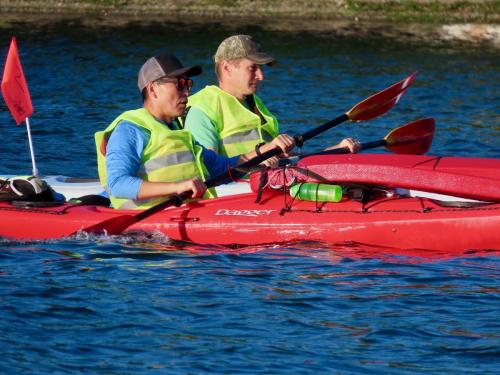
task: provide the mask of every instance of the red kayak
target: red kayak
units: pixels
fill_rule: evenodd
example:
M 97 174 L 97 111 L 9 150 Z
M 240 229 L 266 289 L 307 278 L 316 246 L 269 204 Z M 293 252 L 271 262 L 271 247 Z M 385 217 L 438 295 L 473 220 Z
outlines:
M 158 231 L 172 239 L 204 244 L 239 245 L 252 245 L 306 240 L 333 243 L 355 242 L 368 245 L 404 249 L 419 249 L 450 252 L 486 249 L 500 250 L 500 198 L 499 161 L 492 159 L 437 158 L 427 156 L 377 155 L 342 155 L 303 158 L 297 167 L 286 168 L 287 178 L 278 183 L 269 179 L 261 192 L 259 203 L 255 202 L 258 194 L 254 192 L 195 202 L 164 210 L 144 219 L 129 227 L 127 231 Z M 21 208 L 5 202 L 0 204 L 0 236 L 13 239 L 48 239 L 65 237 L 104 221 L 126 215 L 136 215 L 137 211 L 124 211 L 90 205 L 65 204 L 55 207 Z M 291 174 L 300 180 L 340 181 L 342 176 L 336 175 L 337 165 L 343 165 L 342 172 L 350 165 L 357 172 L 345 186 L 341 202 L 324 202 L 299 200 L 292 197 L 284 186 Z M 414 185 L 423 190 L 472 198 L 476 201 L 450 197 L 446 201 L 433 198 L 409 196 L 406 191 L 395 187 L 411 188 L 410 177 L 413 170 L 425 170 L 427 174 L 420 174 Z M 489 181 L 493 186 L 488 187 L 489 202 L 478 201 L 483 195 L 478 187 L 467 189 L 451 177 L 447 184 L 444 175 L 459 176 L 477 181 Z M 374 172 L 377 166 L 392 168 L 392 173 L 378 178 Z M 398 178 L 405 183 L 399 186 Z

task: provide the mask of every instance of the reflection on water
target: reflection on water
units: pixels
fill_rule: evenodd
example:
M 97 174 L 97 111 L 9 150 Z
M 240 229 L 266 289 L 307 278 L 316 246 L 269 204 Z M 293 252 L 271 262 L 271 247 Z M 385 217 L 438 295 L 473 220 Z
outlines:
M 75 235 L 62 240 L 20 241 L 9 240 L 0 238 L 0 246 L 12 247 L 17 251 L 37 252 L 42 251 L 52 252 L 63 256 L 59 260 L 97 260 L 118 258 L 129 259 L 150 259 L 156 261 L 164 259 L 169 259 L 177 253 L 196 257 L 203 256 L 229 256 L 247 255 L 265 253 L 267 258 L 278 259 L 293 257 L 306 257 L 335 264 L 347 260 L 379 259 L 385 262 L 396 264 L 415 264 L 439 261 L 463 257 L 487 257 L 500 255 L 500 251 L 495 249 L 442 251 L 419 249 L 403 249 L 388 247 L 380 247 L 352 242 L 331 244 L 312 241 L 307 241 L 248 246 L 240 245 L 225 246 L 221 245 L 194 244 L 189 242 L 173 241 L 160 232 L 130 231 L 123 235 L 89 234 L 85 232 L 80 232 Z M 56 251 L 46 250 L 53 245 L 59 249 Z M 73 250 L 83 246 L 83 253 Z M 116 249 L 120 250 L 117 254 Z
M 494 358 L 498 353 L 497 299 L 499 270 L 497 257 L 460 256 L 427 258 L 415 255 L 389 255 L 386 249 L 381 249 L 381 256 L 374 256 L 377 249 L 351 244 L 337 246 L 314 243 L 303 243 L 238 249 L 170 243 L 160 244 L 131 237 L 121 243 L 119 238 L 95 238 L 88 242 L 73 240 L 39 243 L 2 242 L 0 284 L 2 343 L 3 369 L 23 369 L 26 364 L 36 365 L 41 372 L 78 370 L 87 373 L 133 373 L 154 368 L 183 372 L 257 372 L 286 373 L 290 364 L 307 372 L 337 369 L 341 372 L 441 372 L 466 372 L 480 369 L 482 373 L 495 373 Z M 22 362 L 15 353 L 23 353 Z

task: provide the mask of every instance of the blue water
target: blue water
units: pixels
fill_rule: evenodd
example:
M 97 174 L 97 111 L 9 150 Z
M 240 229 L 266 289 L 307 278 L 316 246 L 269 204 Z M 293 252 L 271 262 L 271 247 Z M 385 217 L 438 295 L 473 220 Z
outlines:
M 500 263 L 497 254 L 470 251 L 462 254 L 399 252 L 358 246 L 309 243 L 235 249 L 172 243 L 166 238 L 140 236 L 111 238 L 97 237 L 62 241 L 21 243 L 0 239 L 0 373 L 74 374 L 213 373 L 304 373 L 375 374 L 458 373 L 497 374 L 500 363 L 500 324 L 498 318 L 500 290 Z M 382 138 L 390 129 L 421 117 L 435 117 L 438 127 L 430 154 L 500 157 L 499 71 L 497 51 L 446 46 L 403 45 L 388 41 L 333 40 L 326 35 L 269 34 L 257 29 L 241 30 L 253 34 L 280 62 L 268 71 L 260 94 L 280 119 L 283 130 L 296 135 L 342 114 L 369 95 L 418 70 L 415 82 L 396 107 L 380 118 L 366 123 L 343 124 L 305 144 L 305 151 L 313 151 L 351 135 L 365 142 Z M 196 80 L 195 90 L 214 82 L 210 58 L 220 40 L 232 32 L 215 27 L 180 30 L 165 28 L 93 29 L 66 26 L 0 31 L 4 47 L 0 52 L 3 62 L 11 33 L 15 31 L 35 110 L 31 121 L 37 164 L 41 173 L 96 177 L 93 132 L 104 127 L 121 111 L 141 105 L 135 83 L 137 70 L 145 58 L 157 52 L 173 51 L 187 64 L 201 63 L 206 73 Z M 0 105 L 1 173 L 30 174 L 31 164 L 24 127 L 15 126 L 2 101 Z

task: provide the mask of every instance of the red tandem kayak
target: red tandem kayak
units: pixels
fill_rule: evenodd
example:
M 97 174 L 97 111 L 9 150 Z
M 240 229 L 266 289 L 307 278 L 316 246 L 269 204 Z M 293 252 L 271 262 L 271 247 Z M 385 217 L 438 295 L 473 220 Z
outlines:
M 308 240 L 335 243 L 355 242 L 368 245 L 404 249 L 419 249 L 454 252 L 472 249 L 500 249 L 500 160 L 475 158 L 440 158 L 429 156 L 384 155 L 332 155 L 304 157 L 297 166 L 286 169 L 286 182 L 282 178 L 285 172 L 281 170 L 270 176 L 262 192 L 260 201 L 256 203 L 257 192 L 240 194 L 209 200 L 204 200 L 166 209 L 130 226 L 127 231 L 158 231 L 172 239 L 203 244 L 250 245 Z M 3 201 L 0 205 L 0 236 L 8 239 L 39 240 L 65 237 L 103 221 L 124 215 L 135 215 L 138 211 L 124 211 L 91 205 L 65 204 L 53 207 L 19 207 Z M 340 202 L 305 201 L 292 198 L 285 188 L 278 188 L 291 180 L 289 176 L 301 180 L 340 182 L 346 186 L 345 195 Z M 448 196 L 446 200 L 407 195 L 409 188 L 473 199 L 468 201 Z M 470 184 L 489 182 L 487 186 L 463 186 L 463 180 Z M 354 172 L 348 175 L 348 184 L 344 175 L 351 167 Z

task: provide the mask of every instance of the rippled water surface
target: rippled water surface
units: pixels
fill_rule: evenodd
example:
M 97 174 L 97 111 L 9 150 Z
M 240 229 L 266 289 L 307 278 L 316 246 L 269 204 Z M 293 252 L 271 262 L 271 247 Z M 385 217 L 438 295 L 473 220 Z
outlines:
M 500 353 L 499 294 L 500 265 L 497 253 L 471 251 L 459 254 L 393 251 L 347 244 L 296 243 L 285 245 L 234 249 L 173 243 L 163 237 L 84 238 L 40 243 L 23 243 L 0 240 L 0 373 L 76 373 L 97 374 L 188 373 L 322 373 L 361 374 L 465 373 L 498 374 Z M 257 29 L 232 31 L 211 27 L 183 30 L 171 28 L 83 29 L 69 25 L 62 28 L 0 30 L 2 62 L 12 33 L 16 35 L 35 110 L 31 122 L 38 167 L 41 173 L 96 177 L 93 132 L 104 128 L 120 111 L 141 106 L 135 74 L 146 57 L 165 50 L 176 53 L 185 64 L 201 63 L 206 73 L 196 80 L 195 90 L 214 82 L 210 58 L 221 39 L 233 32 L 251 32 L 280 63 L 267 71 L 260 94 L 279 117 L 283 131 L 296 135 L 342 114 L 364 98 L 418 70 L 417 79 L 398 105 L 387 114 L 367 123 L 343 124 L 305 144 L 306 151 L 313 151 L 351 135 L 365 141 L 383 138 L 390 129 L 421 117 L 435 117 L 438 128 L 430 154 L 500 157 L 499 80 L 499 52 L 480 49 L 402 45 L 384 41 L 334 40 L 325 35 L 268 34 Z M 27 174 L 32 171 L 24 128 L 15 126 L 2 101 L 0 108 L 2 173 Z

